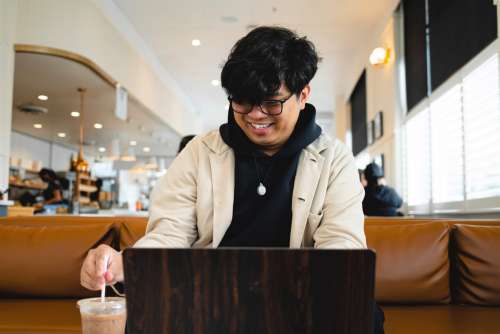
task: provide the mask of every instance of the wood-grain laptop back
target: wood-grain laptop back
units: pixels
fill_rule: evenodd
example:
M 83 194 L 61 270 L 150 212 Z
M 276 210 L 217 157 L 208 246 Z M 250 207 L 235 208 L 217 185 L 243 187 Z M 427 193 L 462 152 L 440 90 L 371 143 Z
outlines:
M 375 261 L 375 254 L 369 250 L 258 249 L 127 249 L 124 253 L 125 285 L 127 300 L 127 333 L 201 333 L 277 334 L 281 333 L 314 334 L 328 333 L 345 334 L 372 334 Z

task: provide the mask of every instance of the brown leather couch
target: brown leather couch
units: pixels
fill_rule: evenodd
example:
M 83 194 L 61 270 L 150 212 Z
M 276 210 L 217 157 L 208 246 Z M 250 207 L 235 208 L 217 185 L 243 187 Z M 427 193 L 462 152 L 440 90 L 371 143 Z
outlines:
M 377 250 L 377 265 L 376 298 L 383 307 L 386 317 L 386 333 L 500 333 L 500 221 L 442 220 L 430 220 L 399 218 L 367 218 L 365 228 L 369 247 Z M 131 245 L 145 233 L 146 218 L 126 217 L 94 217 L 52 216 L 48 217 L 12 217 L 0 219 L 0 333 L 80 333 L 80 319 L 76 304 L 78 299 L 96 295 L 99 293 L 86 291 L 79 285 L 79 270 L 87 251 L 101 243 L 106 243 L 120 250 Z
M 9 217 L 0 219 L 0 333 L 81 333 L 80 316 L 75 304 L 78 299 L 98 296 L 99 292 L 88 291 L 80 286 L 80 268 L 88 251 L 100 244 L 107 244 L 117 249 L 125 248 L 145 233 L 146 219 L 134 217 L 86 217 L 64 216 L 36 216 L 34 217 Z M 112 294 L 111 290 L 107 293 Z
M 462 333 L 466 334 L 493 333 L 500 333 L 500 220 L 459 220 L 371 217 L 365 219 L 365 230 L 369 247 L 377 251 L 376 286 L 376 299 L 383 307 L 386 318 L 386 333 Z

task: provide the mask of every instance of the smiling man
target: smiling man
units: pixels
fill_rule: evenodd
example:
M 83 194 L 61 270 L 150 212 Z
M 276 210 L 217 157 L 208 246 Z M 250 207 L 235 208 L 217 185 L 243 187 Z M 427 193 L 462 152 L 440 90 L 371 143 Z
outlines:
M 366 248 L 362 203 L 364 194 L 352 154 L 341 142 L 329 138 L 315 122 L 316 110 L 308 101 L 311 91 L 309 84 L 316 72 L 319 59 L 313 44 L 288 29 L 276 27 L 258 27 L 235 44 L 222 70 L 221 82 L 230 103 L 228 122 L 216 130 L 196 137 L 183 149 L 154 189 L 146 234 L 134 247 L 267 247 Z M 122 256 L 107 246 L 101 246 L 89 253 L 82 269 L 82 284 L 89 289 L 99 290 L 105 279 L 108 283 L 123 280 Z M 104 257 L 111 259 L 107 274 L 102 271 Z M 378 333 L 381 329 L 381 317 L 376 316 Z

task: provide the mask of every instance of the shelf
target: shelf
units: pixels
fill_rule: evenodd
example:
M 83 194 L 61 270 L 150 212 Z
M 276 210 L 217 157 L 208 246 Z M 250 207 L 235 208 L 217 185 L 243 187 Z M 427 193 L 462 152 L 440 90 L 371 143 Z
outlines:
M 89 175 L 84 174 L 82 173 L 78 173 L 78 178 L 82 180 L 92 180 L 91 176 Z
M 86 192 L 90 193 L 95 192 L 97 191 L 97 187 L 95 186 L 88 185 L 82 184 L 79 185 L 79 190 L 82 192 Z
M 15 183 L 9 182 L 9 187 L 14 187 L 31 189 L 40 190 L 45 190 L 47 186 L 45 185 L 30 185 L 22 183 Z
M 37 174 L 39 173 L 39 169 L 37 172 L 37 170 L 29 169 L 17 166 L 9 166 L 9 169 L 18 171 L 21 170 L 22 170 L 29 173 Z
M 91 202 L 89 197 L 81 196 L 79 198 L 79 203 L 84 204 L 89 204 Z

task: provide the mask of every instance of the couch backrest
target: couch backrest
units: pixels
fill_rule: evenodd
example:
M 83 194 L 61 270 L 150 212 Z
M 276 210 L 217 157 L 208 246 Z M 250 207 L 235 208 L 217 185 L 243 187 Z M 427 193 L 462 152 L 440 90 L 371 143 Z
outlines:
M 124 219 L 120 225 L 119 233 L 120 237 L 120 249 L 122 250 L 128 247 L 132 247 L 141 237 L 143 237 L 146 231 L 147 219 L 143 218 L 136 218 L 128 217 Z
M 449 280 L 450 268 L 448 255 L 449 235 L 449 228 L 447 224 L 442 222 L 433 222 L 431 223 L 407 224 L 392 224 L 366 225 L 365 230 L 368 247 L 375 250 L 377 255 L 376 270 L 376 285 L 375 292 L 377 301 L 384 303 L 433 304 L 450 303 L 450 295 Z
M 492 305 L 500 305 L 500 226 L 491 226 L 455 224 L 452 230 L 452 243 L 450 248 L 454 272 L 457 274 L 452 277 L 452 290 L 456 303 L 483 305 L 487 306 Z
M 0 224 L 0 296 L 5 297 L 13 296 L 34 297 L 88 297 L 97 294 L 86 290 L 80 285 L 80 269 L 88 251 L 100 244 L 113 245 L 116 239 L 116 230 L 111 223 L 90 224 L 64 224 L 32 225 Z
M 385 303 L 417 303 L 436 304 L 452 302 L 483 305 L 500 305 L 500 254 L 500 221 L 490 220 L 463 220 L 368 217 L 365 221 L 365 230 L 369 247 L 377 251 L 376 297 L 378 301 Z M 119 250 L 131 246 L 144 235 L 148 218 L 140 217 L 35 216 L 0 218 L 0 295 L 81 297 L 96 294 L 82 289 L 79 284 L 79 270 L 87 251 L 101 243 L 106 243 Z M 450 234 L 452 240 L 450 248 Z

